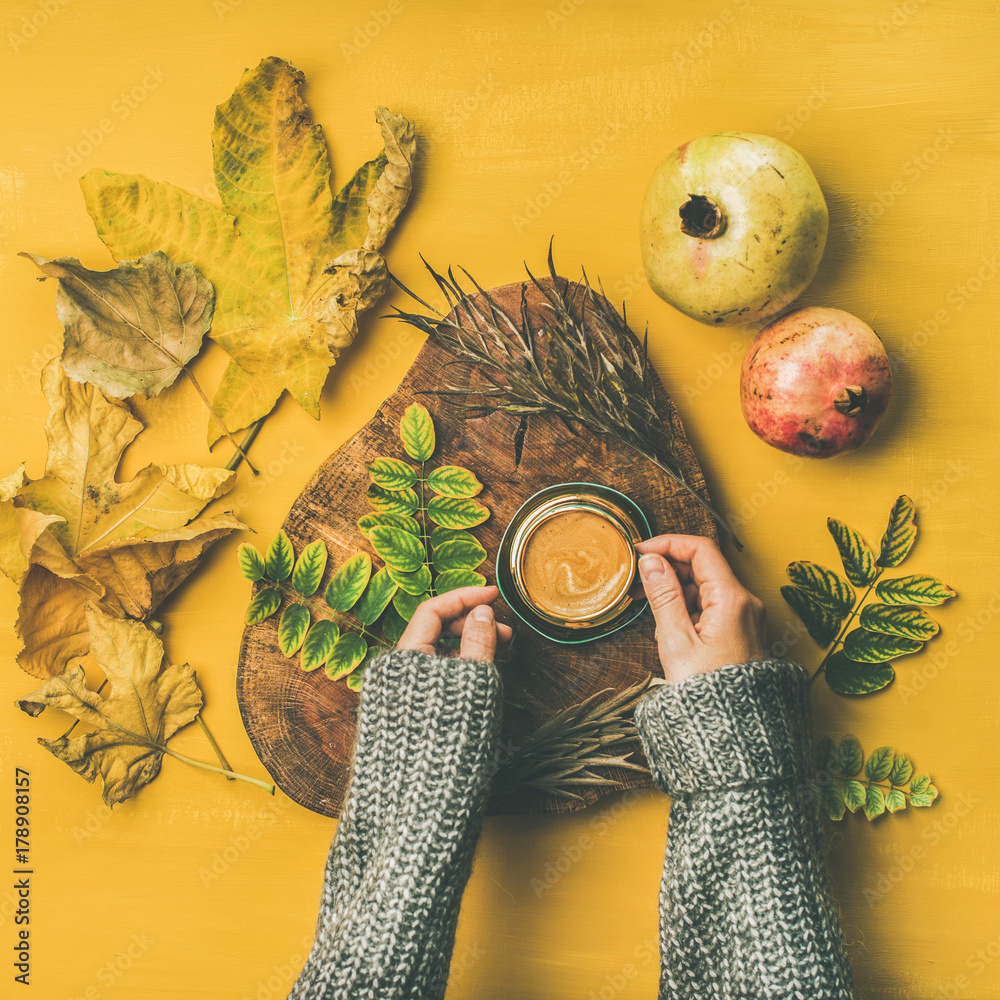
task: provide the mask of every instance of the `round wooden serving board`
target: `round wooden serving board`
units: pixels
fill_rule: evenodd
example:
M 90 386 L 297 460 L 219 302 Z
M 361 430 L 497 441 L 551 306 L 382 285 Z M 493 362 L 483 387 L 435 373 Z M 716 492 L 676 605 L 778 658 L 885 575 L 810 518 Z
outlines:
M 438 398 L 419 393 L 442 386 L 443 365 L 452 357 L 428 340 L 395 393 L 384 402 L 371 421 L 319 468 L 292 508 L 283 526 L 297 552 L 314 539 L 323 539 L 330 553 L 327 575 L 361 549 L 375 555 L 355 522 L 370 510 L 365 495 L 369 480 L 365 464 L 380 454 L 404 458 L 397 427 L 405 407 L 418 400 L 430 409 L 437 429 L 437 449 L 430 464 L 457 464 L 471 469 L 485 485 L 479 499 L 493 512 L 474 532 L 491 556 L 480 569 L 494 582 L 493 559 L 505 527 L 522 502 L 542 487 L 571 480 L 606 484 L 632 497 L 646 513 L 655 533 L 676 532 L 716 536 L 715 525 L 703 507 L 650 462 L 616 439 L 600 438 L 584 430 L 575 436 L 557 418 L 530 417 L 519 464 L 514 464 L 517 418 L 500 412 L 468 421 Z M 358 697 L 343 681 L 332 682 L 322 670 L 306 673 L 278 650 L 276 616 L 244 632 L 237 676 L 238 704 L 254 749 L 278 786 L 295 801 L 326 816 L 339 815 L 349 774 Z M 502 603 L 497 603 L 498 618 L 518 626 L 514 654 L 500 666 L 506 699 L 524 709 L 505 706 L 504 737 L 512 742 L 556 711 L 605 688 L 622 689 L 651 673 L 660 674 L 650 612 L 614 635 L 580 646 L 562 646 L 541 637 L 522 625 Z M 604 792 L 596 788 L 572 800 L 529 791 L 493 799 L 493 813 L 569 812 L 597 800 Z M 703 475 L 666 391 L 654 375 L 651 385 L 658 411 L 676 427 L 676 450 L 688 482 L 706 497 Z M 520 316 L 522 283 L 496 288 L 489 293 L 510 315 Z M 625 787 L 650 784 L 645 773 L 621 770 L 608 773 Z M 529 319 L 534 329 L 542 295 L 530 283 L 526 284 Z M 583 288 L 569 285 L 578 309 L 583 301 Z M 446 379 L 455 380 L 464 367 L 452 366 Z M 643 761 L 637 742 L 635 759 Z

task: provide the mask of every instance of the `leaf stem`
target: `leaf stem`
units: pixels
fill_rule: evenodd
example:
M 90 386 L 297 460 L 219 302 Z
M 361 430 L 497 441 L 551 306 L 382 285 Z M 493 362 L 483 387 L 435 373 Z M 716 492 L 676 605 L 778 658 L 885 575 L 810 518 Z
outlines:
M 858 612 L 885 569 L 881 566 L 862 596 L 855 604 L 838 634 L 811 678 L 811 684 L 825 671 L 829 659 L 836 651 L 838 644 L 843 644 L 843 637 L 853 621 L 857 616 Z
M 190 765 L 224 775 L 232 779 L 239 779 L 258 786 L 273 796 L 276 790 L 275 785 L 261 780 L 237 773 L 229 769 L 220 768 L 184 755 L 162 744 L 151 743 L 150 745 L 175 758 Z
M 254 441 L 260 430 L 264 420 L 263 416 L 251 425 L 246 432 L 242 441 L 237 447 L 237 452 L 230 460 L 224 468 L 228 471 L 235 471 L 243 459 L 246 458 L 246 452 Z M 254 475 L 258 475 L 258 471 L 254 469 Z M 249 466 L 249 459 L 247 460 Z
M 315 611 L 320 618 L 336 622 L 354 630 L 359 630 L 362 635 L 370 637 L 374 643 L 386 649 L 393 648 L 368 629 L 364 624 L 354 619 L 348 618 L 344 613 L 335 611 L 326 604 L 315 599 L 303 596 L 285 581 L 272 581 L 268 580 L 266 585 L 277 588 L 285 595 L 299 603 Z
M 240 457 L 245 460 L 253 475 L 258 475 L 259 471 L 254 467 L 242 446 L 236 441 L 191 370 L 185 365 L 181 366 L 194 387 L 205 403 L 214 418 L 221 428 L 224 434 L 235 447 Z
M 420 504 L 421 526 L 421 539 L 424 549 L 425 560 L 424 565 L 428 567 L 429 571 L 431 570 L 428 560 L 429 544 L 429 535 L 427 531 L 426 520 L 427 516 L 426 509 L 424 486 L 425 480 L 425 462 L 422 460 L 420 464 Z M 433 576 L 432 574 L 432 582 L 428 589 L 428 593 L 433 597 L 435 594 Z
M 196 719 L 223 767 L 227 770 L 231 771 L 231 766 L 204 720 L 200 711 Z M 227 780 L 235 780 L 234 778 L 227 776 Z

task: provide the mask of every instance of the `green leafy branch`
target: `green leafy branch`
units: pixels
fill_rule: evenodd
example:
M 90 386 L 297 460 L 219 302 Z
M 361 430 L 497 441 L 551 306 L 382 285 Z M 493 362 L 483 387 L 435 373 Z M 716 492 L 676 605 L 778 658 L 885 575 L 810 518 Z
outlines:
M 938 624 L 922 607 L 938 605 L 958 595 L 952 588 L 932 576 L 917 574 L 883 579 L 884 570 L 898 567 L 910 552 L 917 537 L 916 512 L 912 499 L 902 494 L 893 505 L 877 557 L 862 535 L 843 522 L 829 517 L 827 524 L 839 551 L 846 577 L 816 563 L 805 561 L 790 562 L 787 571 L 792 583 L 781 588 L 782 596 L 802 620 L 809 634 L 821 646 L 830 646 L 813 676 L 813 681 L 822 674 L 833 691 L 843 695 L 866 695 L 882 689 L 891 683 L 896 675 L 889 661 L 918 651 L 941 630 Z M 875 601 L 865 604 L 874 590 Z M 856 588 L 864 588 L 859 599 Z
M 278 623 L 278 645 L 289 659 L 299 653 L 300 667 L 307 672 L 323 667 L 332 680 L 346 679 L 349 688 L 360 690 L 365 664 L 382 650 L 395 645 L 420 602 L 461 586 L 485 584 L 485 577 L 475 570 L 488 557 L 485 549 L 467 529 L 487 519 L 489 510 L 473 498 L 484 488 L 472 472 L 455 465 L 426 468 L 436 448 L 435 424 L 425 407 L 413 403 L 400 421 L 400 436 L 406 453 L 420 464 L 419 469 L 399 459 L 380 456 L 367 465 L 372 482 L 366 495 L 375 512 L 362 517 L 357 524 L 384 564 L 375 572 L 371 557 L 365 552 L 354 555 L 334 572 L 320 600 L 316 596 L 327 568 L 328 552 L 322 540 L 313 541 L 296 557 L 292 543 L 280 530 L 263 557 L 251 544 L 241 545 L 238 556 L 243 576 L 259 585 L 246 612 L 246 624 L 258 624 L 282 610 Z
M 908 803 L 913 808 L 930 807 L 939 794 L 927 773 L 915 774 L 912 760 L 904 753 L 896 753 L 892 747 L 882 746 L 873 751 L 866 760 L 860 743 L 854 736 L 847 734 L 837 746 L 829 736 L 819 743 L 816 750 L 818 777 L 814 789 L 821 808 L 833 820 L 841 820 L 847 811 L 854 813 L 860 809 L 870 822 L 885 812 L 893 813 L 905 809 Z

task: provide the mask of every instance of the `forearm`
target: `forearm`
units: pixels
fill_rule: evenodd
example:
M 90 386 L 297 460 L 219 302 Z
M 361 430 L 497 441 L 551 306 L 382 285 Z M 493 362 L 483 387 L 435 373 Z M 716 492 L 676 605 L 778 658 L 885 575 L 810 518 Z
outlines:
M 808 790 L 811 773 L 811 735 L 807 676 L 800 666 L 781 661 L 755 661 L 659 687 L 640 704 L 635 719 L 657 784 L 673 797 L 660 899 L 661 929 L 661 998 L 697 997 L 712 1000 L 753 998 L 843 1000 L 852 996 L 850 971 L 837 914 L 827 881 L 819 816 Z
M 395 651 L 368 667 L 359 713 L 353 770 L 347 797 L 328 858 L 314 946 L 289 1000 L 429 1000 L 443 996 L 461 898 L 470 869 L 495 760 L 500 714 L 500 684 L 492 664 Z

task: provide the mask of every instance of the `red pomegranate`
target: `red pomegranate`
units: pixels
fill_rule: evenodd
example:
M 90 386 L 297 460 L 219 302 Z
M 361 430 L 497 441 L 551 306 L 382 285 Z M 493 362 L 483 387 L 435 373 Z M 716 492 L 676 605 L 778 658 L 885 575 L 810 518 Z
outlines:
M 890 364 L 881 340 L 867 324 L 845 311 L 823 307 L 805 307 L 786 314 L 760 331 L 747 349 L 741 372 L 741 403 L 746 422 L 759 437 L 780 450 L 802 456 L 826 458 L 856 450 L 869 440 L 889 403 L 892 379 Z

